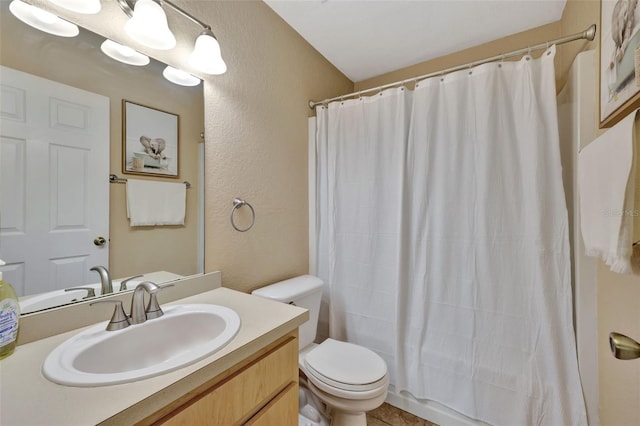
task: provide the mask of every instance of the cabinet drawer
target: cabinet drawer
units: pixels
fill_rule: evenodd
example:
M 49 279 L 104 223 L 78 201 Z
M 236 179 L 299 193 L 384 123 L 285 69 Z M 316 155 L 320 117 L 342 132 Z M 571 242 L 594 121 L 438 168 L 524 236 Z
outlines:
M 268 352 L 247 366 L 188 402 L 179 409 L 162 424 L 166 425 L 236 425 L 246 420 L 260 409 L 292 382 L 297 382 L 298 370 L 298 340 L 293 338 Z
M 293 426 L 298 425 L 298 387 L 296 383 L 292 382 L 260 411 L 245 424 L 247 426 Z

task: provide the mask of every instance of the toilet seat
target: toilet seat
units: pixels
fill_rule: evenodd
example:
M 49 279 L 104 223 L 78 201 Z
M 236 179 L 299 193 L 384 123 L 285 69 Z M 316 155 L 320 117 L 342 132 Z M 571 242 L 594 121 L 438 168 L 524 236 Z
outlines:
M 372 351 L 361 346 L 332 339 L 328 339 L 307 353 L 303 361 L 310 379 L 319 387 L 328 392 L 335 393 L 336 390 L 347 391 L 338 393 L 353 396 L 350 392 L 361 393 L 360 396 L 374 394 L 385 389 L 388 382 L 387 367 L 383 359 Z

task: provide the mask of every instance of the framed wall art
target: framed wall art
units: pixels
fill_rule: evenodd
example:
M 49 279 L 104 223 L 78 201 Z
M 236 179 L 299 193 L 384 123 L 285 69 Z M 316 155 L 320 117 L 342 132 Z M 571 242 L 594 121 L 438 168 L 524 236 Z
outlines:
M 135 103 L 127 100 L 122 100 L 123 112 L 123 173 L 160 176 L 177 178 L 179 174 L 179 115 Z
M 639 0 L 602 0 L 601 5 L 600 32 L 600 70 L 599 95 L 600 127 L 610 127 L 640 106 L 640 9 Z

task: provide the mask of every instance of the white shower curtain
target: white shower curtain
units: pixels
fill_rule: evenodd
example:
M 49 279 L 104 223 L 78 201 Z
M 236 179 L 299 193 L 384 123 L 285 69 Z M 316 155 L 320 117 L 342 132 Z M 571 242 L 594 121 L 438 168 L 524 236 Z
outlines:
M 567 215 L 561 177 L 555 94 L 554 46 L 539 59 L 524 58 L 518 62 L 488 64 L 469 70 L 419 82 L 414 91 L 393 88 L 372 97 L 333 103 L 318 110 L 317 156 L 318 196 L 318 273 L 330 286 L 330 336 L 370 347 L 386 360 L 396 391 L 407 391 L 417 398 L 437 401 L 467 416 L 497 425 L 570 425 L 587 424 L 578 372 L 572 316 Z

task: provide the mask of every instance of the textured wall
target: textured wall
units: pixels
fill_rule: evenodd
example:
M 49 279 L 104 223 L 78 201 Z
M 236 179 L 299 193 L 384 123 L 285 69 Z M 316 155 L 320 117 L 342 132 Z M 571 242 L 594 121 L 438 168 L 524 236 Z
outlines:
M 206 232 L 205 267 L 207 271 L 222 270 L 223 286 L 247 291 L 277 280 L 308 272 L 308 241 L 307 118 L 312 112 L 307 106 L 308 99 L 320 99 L 352 91 L 353 84 L 330 64 L 287 25 L 264 2 L 189 2 L 190 9 L 211 23 L 223 46 L 223 53 L 229 69 L 225 75 L 207 80 L 205 88 L 206 146 Z M 244 234 L 232 229 L 229 218 L 233 197 L 241 197 L 252 204 L 256 212 L 256 225 Z M 246 224 L 248 210 L 245 206 L 237 215 L 239 224 Z
M 575 59 L 575 56 L 582 51 L 599 48 L 600 28 L 600 0 L 568 0 L 560 22 L 561 34 L 566 35 L 582 31 L 592 24 L 597 24 L 597 30 L 596 38 L 591 42 L 584 40 L 571 42 L 561 46 L 558 50 L 558 55 L 556 61 L 556 74 L 559 78 L 558 90 L 562 87 L 567 80 L 569 71 Z

